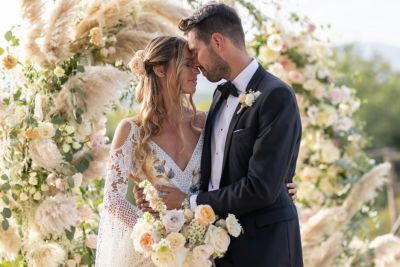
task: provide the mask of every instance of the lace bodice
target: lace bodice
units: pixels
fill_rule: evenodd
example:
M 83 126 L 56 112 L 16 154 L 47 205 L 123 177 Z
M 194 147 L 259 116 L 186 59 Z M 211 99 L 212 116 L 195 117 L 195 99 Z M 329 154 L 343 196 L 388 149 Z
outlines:
M 131 125 L 130 133 L 121 147 L 111 151 L 107 172 L 107 177 L 104 194 L 104 209 L 101 215 L 96 260 L 96 266 L 111 266 L 106 264 L 113 262 L 112 266 L 146 266 L 152 266 L 149 261 L 141 258 L 139 254 L 135 253 L 130 239 L 130 235 L 132 228 L 142 213 L 138 208 L 129 202 L 126 198 L 128 186 L 128 180 L 130 173 L 135 170 L 135 164 L 133 158 L 133 151 L 137 126 L 134 122 L 130 121 Z M 154 165 L 155 176 L 159 175 L 167 177 L 170 183 L 186 193 L 194 193 L 198 191 L 199 186 L 200 170 L 201 152 L 203 144 L 203 133 L 202 133 L 190 159 L 184 170 L 181 170 L 168 154 L 164 151 L 154 142 L 150 142 L 150 145 L 158 159 Z

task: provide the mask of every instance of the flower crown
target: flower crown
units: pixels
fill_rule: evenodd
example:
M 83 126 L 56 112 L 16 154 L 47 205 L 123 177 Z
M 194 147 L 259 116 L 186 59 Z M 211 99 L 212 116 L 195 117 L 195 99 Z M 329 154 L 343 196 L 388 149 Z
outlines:
M 129 65 L 130 68 L 133 73 L 138 76 L 141 77 L 145 75 L 147 73 L 145 65 L 145 51 L 143 50 L 137 50 L 132 59 L 130 60 Z

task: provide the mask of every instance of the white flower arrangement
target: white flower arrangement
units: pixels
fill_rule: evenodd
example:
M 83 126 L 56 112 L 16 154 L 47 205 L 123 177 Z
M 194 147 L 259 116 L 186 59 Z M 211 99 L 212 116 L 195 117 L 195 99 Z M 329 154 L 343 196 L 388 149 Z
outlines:
M 226 224 L 218 223 L 222 220 L 216 221 L 217 217 L 212 208 L 208 205 L 199 205 L 193 214 L 190 210 L 167 210 L 156 190 L 149 181 L 145 180 L 137 185 L 144 189 L 144 193 L 151 206 L 157 213 L 155 216 L 147 212 L 138 221 L 133 228 L 132 234 L 132 238 L 135 250 L 146 257 L 150 257 L 156 266 L 172 267 L 189 266 L 211 266 L 211 258 L 223 257 L 229 246 L 231 240 L 231 236 L 238 237 L 243 230 L 235 216 L 231 214 L 228 215 Z
M 254 91 L 250 89 L 249 92 L 250 93 L 244 93 L 240 94 L 239 98 L 239 102 L 241 105 L 240 109 L 238 110 L 237 114 L 240 114 L 242 111 L 244 109 L 252 106 L 256 100 L 261 94 L 262 93 L 258 91 Z

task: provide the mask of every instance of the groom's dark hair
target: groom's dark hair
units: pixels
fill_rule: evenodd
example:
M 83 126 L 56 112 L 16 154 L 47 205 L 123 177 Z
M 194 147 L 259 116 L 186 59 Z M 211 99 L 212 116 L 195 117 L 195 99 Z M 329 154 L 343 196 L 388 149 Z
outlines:
M 190 16 L 180 21 L 179 28 L 181 30 L 186 34 L 191 30 L 195 30 L 197 39 L 202 40 L 205 44 L 210 44 L 211 35 L 216 32 L 223 34 L 232 40 L 236 46 L 243 48 L 245 47 L 245 40 L 244 33 L 240 18 L 236 11 L 231 7 L 222 3 L 210 2 L 197 10 Z

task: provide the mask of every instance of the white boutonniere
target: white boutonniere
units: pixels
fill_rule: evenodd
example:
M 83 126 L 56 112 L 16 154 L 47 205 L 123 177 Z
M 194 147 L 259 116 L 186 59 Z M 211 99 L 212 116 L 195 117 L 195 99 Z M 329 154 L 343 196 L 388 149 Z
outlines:
M 239 103 L 242 105 L 237 113 L 238 114 L 245 108 L 251 107 L 254 103 L 257 98 L 261 95 L 261 92 L 257 91 L 254 91 L 250 89 L 248 93 L 244 93 L 240 94 L 239 99 Z

